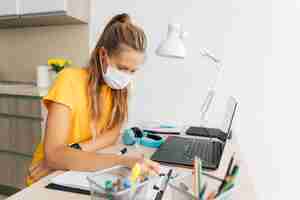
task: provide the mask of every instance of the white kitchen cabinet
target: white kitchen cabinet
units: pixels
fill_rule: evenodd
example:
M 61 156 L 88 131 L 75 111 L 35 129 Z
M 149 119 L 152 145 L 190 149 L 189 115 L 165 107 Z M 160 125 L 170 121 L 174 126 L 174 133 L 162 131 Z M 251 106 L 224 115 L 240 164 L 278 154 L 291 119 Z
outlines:
M 0 28 L 18 27 L 39 26 L 57 25 L 74 24 L 87 24 L 89 20 L 90 6 L 90 0 L 4 0 L 0 0 Z M 5 3 L 3 5 L 2 1 Z M 3 15 L 6 17 L 1 17 Z
M 19 12 L 19 0 L 1 0 L 0 5 L 0 18 L 16 18 L 18 16 Z
M 20 10 L 21 20 L 23 16 L 24 17 L 29 17 L 46 16 L 63 17 L 83 22 L 88 22 L 89 14 L 89 1 L 91 0 L 46 0 L 40 1 L 42 0 L 21 0 L 20 3 Z M 63 20 L 62 17 L 61 20 Z
M 42 14 L 54 13 L 63 12 L 67 12 L 67 0 L 21 0 L 20 5 L 20 14 L 23 15 Z M 76 3 L 77 0 L 75 0 Z

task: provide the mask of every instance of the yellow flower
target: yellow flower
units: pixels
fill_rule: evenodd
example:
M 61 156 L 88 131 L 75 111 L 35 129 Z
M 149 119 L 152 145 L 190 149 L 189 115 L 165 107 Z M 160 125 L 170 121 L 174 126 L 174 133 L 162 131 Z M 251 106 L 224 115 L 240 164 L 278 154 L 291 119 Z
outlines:
M 59 59 L 58 61 L 57 59 L 57 64 L 59 67 L 63 67 L 65 65 L 65 61 L 63 59 Z
M 69 60 L 56 58 L 54 59 L 49 59 L 48 61 L 48 65 L 51 66 L 55 65 L 56 66 L 60 68 L 62 68 L 68 65 L 71 65 L 72 64 L 71 60 Z
M 70 60 L 66 60 L 66 65 L 71 65 L 72 63 L 72 61 Z

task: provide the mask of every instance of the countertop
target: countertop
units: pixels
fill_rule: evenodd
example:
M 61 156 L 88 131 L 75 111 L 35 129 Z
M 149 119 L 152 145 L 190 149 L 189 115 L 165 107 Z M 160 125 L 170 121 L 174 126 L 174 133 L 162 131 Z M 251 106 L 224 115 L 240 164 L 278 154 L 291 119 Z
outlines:
M 32 84 L 28 84 L 20 83 L 21 84 L 4 83 L 0 82 L 0 95 L 17 96 L 29 97 L 36 98 L 41 98 L 47 94 L 48 90 L 48 88 L 40 88 Z
M 218 170 L 209 172 L 209 174 L 219 177 L 223 177 L 227 169 L 228 164 L 234 151 L 240 166 L 240 171 L 238 179 L 236 184 L 235 191 L 230 199 L 237 199 L 250 200 L 257 199 L 253 182 L 251 177 L 248 172 L 248 168 L 242 157 L 240 153 L 240 148 L 237 142 L 235 137 L 226 143 L 219 169 Z M 67 192 L 63 192 L 55 190 L 46 189 L 45 186 L 49 184 L 52 178 L 62 173 L 62 171 L 56 171 L 48 176 L 43 178 L 31 186 L 8 198 L 7 200 L 41 200 L 39 199 L 48 200 L 58 199 L 71 200 L 89 200 L 92 198 L 90 196 Z M 127 146 L 128 150 L 128 155 L 136 155 L 143 152 L 146 157 L 150 157 L 155 150 L 155 149 L 140 146 L 138 152 L 136 147 Z M 125 146 L 119 141 L 116 145 L 103 149 L 100 153 L 117 153 Z M 208 183 L 208 190 L 212 191 L 219 186 L 219 182 L 215 181 L 215 180 L 204 177 L 205 181 Z M 175 199 L 179 199 L 174 197 L 171 190 L 167 189 L 164 199 L 168 200 Z M 190 169 L 177 167 L 177 170 L 187 171 L 191 171 Z M 187 184 L 192 182 L 191 178 L 185 183 Z

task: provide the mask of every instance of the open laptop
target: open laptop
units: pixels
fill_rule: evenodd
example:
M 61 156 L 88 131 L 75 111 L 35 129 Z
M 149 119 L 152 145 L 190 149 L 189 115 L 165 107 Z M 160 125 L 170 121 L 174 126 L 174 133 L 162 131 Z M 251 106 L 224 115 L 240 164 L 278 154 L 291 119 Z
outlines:
M 161 145 L 159 149 L 152 155 L 151 159 L 155 161 L 163 163 L 180 165 L 189 166 L 193 166 L 193 161 L 195 156 L 201 157 L 203 168 L 212 170 L 216 170 L 219 166 L 222 156 L 224 147 L 226 146 L 227 137 L 225 137 L 225 141 L 221 140 L 209 138 L 195 138 L 187 137 L 171 136 L 167 138 L 165 143 Z M 224 125 L 226 121 L 228 125 L 227 130 L 227 134 L 230 134 L 232 124 L 237 108 L 237 103 L 235 99 L 231 97 L 228 101 L 227 107 L 227 111 L 225 112 L 225 116 Z M 230 110 L 230 115 L 228 114 Z
M 192 126 L 188 128 L 185 132 L 186 132 L 186 135 L 196 136 L 208 138 L 216 138 L 224 142 L 227 140 L 225 139 L 230 139 L 231 137 L 231 132 L 230 130 L 231 126 L 230 122 L 231 123 L 232 114 L 234 113 L 235 105 L 237 102 L 234 97 L 229 97 L 229 99 L 227 101 L 226 109 L 223 122 L 222 123 L 221 128 L 214 128 L 199 126 Z

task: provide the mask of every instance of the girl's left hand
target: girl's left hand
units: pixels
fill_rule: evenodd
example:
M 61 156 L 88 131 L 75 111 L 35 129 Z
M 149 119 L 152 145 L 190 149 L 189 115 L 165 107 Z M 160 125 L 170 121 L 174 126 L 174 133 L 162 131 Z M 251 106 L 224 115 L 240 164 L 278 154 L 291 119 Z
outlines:
M 52 172 L 53 170 L 49 168 L 46 164 L 44 160 L 41 160 L 41 161 L 34 165 L 30 166 L 29 170 L 28 171 L 28 176 L 31 180 L 33 182 L 39 181 L 38 180 Z

